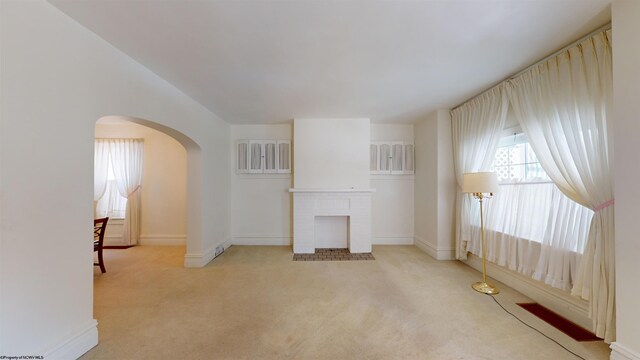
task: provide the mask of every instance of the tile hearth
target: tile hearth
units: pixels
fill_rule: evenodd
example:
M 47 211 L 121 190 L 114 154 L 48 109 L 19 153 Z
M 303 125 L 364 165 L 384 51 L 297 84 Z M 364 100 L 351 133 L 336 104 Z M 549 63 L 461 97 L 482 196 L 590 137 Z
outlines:
M 350 253 L 348 249 L 344 248 L 333 249 L 327 248 L 323 248 L 319 249 L 316 249 L 314 254 L 294 254 L 293 261 L 339 261 L 362 260 L 375 260 L 374 256 L 370 253 Z

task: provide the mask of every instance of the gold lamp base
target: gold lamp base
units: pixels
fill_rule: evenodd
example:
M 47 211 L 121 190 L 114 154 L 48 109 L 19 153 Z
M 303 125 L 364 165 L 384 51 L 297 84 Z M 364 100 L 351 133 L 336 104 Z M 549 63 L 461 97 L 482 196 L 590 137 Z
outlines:
M 478 292 L 490 295 L 494 295 L 499 294 L 500 290 L 496 287 L 489 284 L 485 282 L 477 282 L 473 284 L 472 283 L 472 288 Z

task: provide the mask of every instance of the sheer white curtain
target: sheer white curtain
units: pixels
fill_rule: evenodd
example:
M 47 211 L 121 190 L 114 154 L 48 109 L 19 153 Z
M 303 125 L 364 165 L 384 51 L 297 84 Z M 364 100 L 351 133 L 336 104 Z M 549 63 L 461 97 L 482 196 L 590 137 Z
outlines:
M 555 184 L 551 184 L 552 188 L 552 198 L 550 212 L 541 246 L 541 250 L 532 277 L 562 290 L 571 290 L 577 277 L 578 269 L 585 247 L 591 222 L 593 217 L 593 211 L 575 202 L 564 195 Z
M 117 184 L 114 179 L 107 182 L 106 190 L 97 203 L 96 208 L 96 217 L 109 217 L 112 219 L 124 219 L 126 216 L 126 209 L 127 199 L 121 196 L 118 189 Z
M 564 290 L 570 290 L 577 273 L 577 265 L 580 260 L 593 212 L 567 198 L 553 183 L 545 182 L 522 183 L 500 185 L 500 191 L 492 198 L 484 202 L 485 206 L 485 232 L 487 260 Z M 480 224 L 479 205 L 471 208 L 472 235 L 473 241 L 469 243 L 468 250 L 476 255 L 481 257 L 481 242 L 475 240 L 480 238 Z
M 590 227 L 588 239 L 572 292 L 589 301 L 595 333 L 609 342 L 615 339 L 614 238 L 614 216 L 612 176 L 612 151 L 610 138 L 612 122 L 611 114 L 612 82 L 611 49 L 611 30 L 596 35 L 541 64 L 535 66 L 508 83 L 510 98 L 515 114 L 547 174 L 563 193 L 573 200 L 595 211 Z
M 141 191 L 143 168 L 143 156 L 144 144 L 142 140 L 138 139 L 108 139 L 110 146 L 110 153 L 117 187 L 120 195 L 127 198 L 123 238 L 125 244 L 133 245 L 137 244 L 140 233 L 141 207 Z
M 452 123 L 452 132 L 454 167 L 458 187 L 456 199 L 456 253 L 457 259 L 467 259 L 467 243 L 471 238 L 470 213 L 470 205 L 477 205 L 469 195 L 462 193 L 462 178 L 464 173 L 489 170 L 493 161 L 497 144 L 500 139 L 500 135 L 505 123 L 507 107 L 506 93 L 503 84 L 484 93 L 451 111 Z
M 109 156 L 109 145 L 104 139 L 96 139 L 94 143 L 94 214 L 94 218 L 97 214 L 96 209 L 98 200 L 104 195 L 106 189 L 108 178 Z

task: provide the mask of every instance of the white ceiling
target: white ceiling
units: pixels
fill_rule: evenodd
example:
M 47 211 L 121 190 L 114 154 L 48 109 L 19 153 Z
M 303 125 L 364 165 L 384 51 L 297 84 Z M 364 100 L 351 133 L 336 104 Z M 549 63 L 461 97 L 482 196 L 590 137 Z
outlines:
M 367 117 L 377 123 L 411 123 L 437 108 L 450 108 L 604 24 L 610 21 L 610 0 L 416 1 L 175 1 L 51 0 L 52 4 L 180 89 L 230 123 L 283 123 L 295 118 L 318 118 Z

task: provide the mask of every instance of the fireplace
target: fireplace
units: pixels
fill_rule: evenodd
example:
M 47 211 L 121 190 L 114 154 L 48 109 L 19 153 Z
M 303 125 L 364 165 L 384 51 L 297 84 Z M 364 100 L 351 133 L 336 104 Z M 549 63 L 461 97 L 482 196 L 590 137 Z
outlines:
M 324 217 L 348 217 L 348 223 L 346 236 L 348 240 L 347 245 L 350 253 L 371 253 L 371 194 L 376 190 L 370 189 L 289 189 L 293 196 L 293 243 L 294 253 L 314 253 L 317 247 L 322 247 L 322 241 L 316 238 L 316 219 Z
M 305 254 L 314 253 L 316 248 L 326 246 L 321 231 L 316 238 L 316 219 L 320 219 L 320 227 L 323 221 L 322 217 L 348 217 L 346 229 L 348 242 L 339 244 L 347 247 L 351 253 L 371 253 L 371 195 L 374 190 L 370 188 L 370 119 L 294 119 L 293 164 L 293 188 L 289 189 L 293 198 L 293 249 L 295 254 Z

